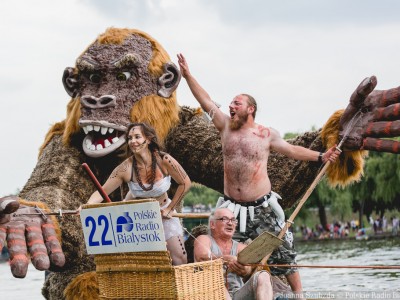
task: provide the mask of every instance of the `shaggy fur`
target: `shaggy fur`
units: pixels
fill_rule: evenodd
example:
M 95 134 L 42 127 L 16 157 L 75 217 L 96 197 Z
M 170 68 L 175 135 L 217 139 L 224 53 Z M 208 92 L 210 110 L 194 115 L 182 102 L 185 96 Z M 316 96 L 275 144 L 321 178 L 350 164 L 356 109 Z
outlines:
M 69 101 L 67 108 L 67 114 L 66 119 L 60 122 L 54 124 L 46 135 L 44 142 L 40 148 L 39 153 L 39 157 L 43 150 L 53 137 L 57 135 L 61 135 L 64 144 L 66 145 L 70 144 L 72 135 L 79 132 L 80 128 L 78 124 L 78 119 L 79 121 L 81 111 L 80 98 L 74 98 Z
M 326 173 L 329 184 L 334 187 L 339 186 L 343 187 L 354 181 L 359 181 L 363 173 L 364 159 L 368 153 L 367 151 L 357 150 L 359 151 L 349 151 L 343 152 L 338 160 L 328 168 Z M 321 137 L 324 145 L 327 149 L 339 143 L 339 135 L 340 127 L 339 122 L 344 110 L 339 110 L 331 116 L 324 126 L 321 132 Z
M 96 272 L 88 272 L 78 276 L 74 279 L 71 282 L 65 290 L 64 295 L 66 300 L 83 300 L 81 299 L 90 300 L 95 300 L 99 299 L 99 288 L 97 279 Z
M 179 107 L 176 101 L 171 101 L 171 99 L 167 99 L 160 97 L 156 95 L 149 95 L 151 96 L 144 97 L 137 103 L 133 107 L 131 110 L 131 118 L 132 122 L 145 122 L 151 125 L 156 130 L 160 143 L 163 144 L 166 137 L 171 129 L 177 125 L 179 121 Z M 175 100 L 175 91 L 172 97 Z M 160 120 L 164 120 L 161 123 Z

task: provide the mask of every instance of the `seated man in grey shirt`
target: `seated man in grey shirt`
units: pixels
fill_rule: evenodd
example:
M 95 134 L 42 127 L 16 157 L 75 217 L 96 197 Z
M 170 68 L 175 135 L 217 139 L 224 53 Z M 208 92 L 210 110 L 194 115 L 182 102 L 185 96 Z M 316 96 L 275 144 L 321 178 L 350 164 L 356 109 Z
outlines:
M 280 282 L 273 280 L 269 273 L 265 271 L 256 272 L 245 284 L 242 278 L 251 274 L 252 270 L 251 266 L 244 266 L 237 261 L 237 254 L 247 246 L 232 239 L 237 223 L 233 213 L 228 208 L 221 208 L 216 210 L 211 215 L 209 219 L 209 235 L 199 235 L 194 243 L 194 257 L 195 261 L 205 261 L 218 258 L 224 259 L 224 272 L 228 272 L 227 279 L 227 299 L 231 299 L 235 300 L 240 299 L 273 299 L 274 292 L 279 292 L 290 291 L 289 287 Z

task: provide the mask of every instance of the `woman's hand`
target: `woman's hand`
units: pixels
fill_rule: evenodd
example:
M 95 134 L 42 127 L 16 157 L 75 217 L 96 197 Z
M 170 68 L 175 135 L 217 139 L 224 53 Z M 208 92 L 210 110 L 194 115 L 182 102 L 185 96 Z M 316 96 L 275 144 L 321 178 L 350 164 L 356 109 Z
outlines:
M 167 208 L 165 209 L 161 209 L 160 212 L 161 210 L 161 215 L 163 219 L 170 219 L 172 218 L 171 213 L 171 209 Z

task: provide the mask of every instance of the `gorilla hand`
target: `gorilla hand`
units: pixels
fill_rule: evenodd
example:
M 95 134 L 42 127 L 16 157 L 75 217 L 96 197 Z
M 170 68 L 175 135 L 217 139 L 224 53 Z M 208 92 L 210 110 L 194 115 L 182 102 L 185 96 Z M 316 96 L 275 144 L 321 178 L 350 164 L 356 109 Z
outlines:
M 62 267 L 65 262 L 65 258 L 58 240 L 54 225 L 50 217 L 45 219 L 40 215 L 26 215 L 24 214 L 38 213 L 36 209 L 29 206 L 16 204 L 18 197 L 5 197 L 0 199 L 0 250 L 5 246 L 9 249 L 11 271 L 14 277 L 21 278 L 25 278 L 29 264 L 28 253 L 29 251 L 32 263 L 37 270 L 45 270 L 49 269 L 51 265 Z M 13 213 L 16 207 L 19 208 Z
M 8 196 L 6 197 L 0 198 L 0 224 L 4 223 L 10 220 L 10 215 L 8 214 L 15 212 L 19 207 L 18 197 L 14 196 Z
M 363 80 L 351 96 L 349 104 L 340 120 L 340 139 L 342 139 L 346 132 L 347 126 L 351 126 L 352 119 L 360 110 L 361 114 L 361 118 L 350 132 L 344 144 L 344 148 L 350 150 L 370 150 L 382 152 L 400 153 L 400 142 L 389 139 L 381 139 L 388 137 L 395 137 L 400 136 L 400 87 L 387 90 L 379 90 L 373 91 L 377 83 L 377 77 L 373 76 Z

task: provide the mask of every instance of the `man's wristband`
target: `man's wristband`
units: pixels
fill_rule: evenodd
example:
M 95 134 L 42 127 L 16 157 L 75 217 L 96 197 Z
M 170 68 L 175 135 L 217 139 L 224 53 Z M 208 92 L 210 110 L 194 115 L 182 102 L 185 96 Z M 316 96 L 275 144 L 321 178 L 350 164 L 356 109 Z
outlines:
M 322 160 L 323 156 L 324 153 L 320 152 L 318 156 L 318 162 L 323 163 L 323 158 Z

